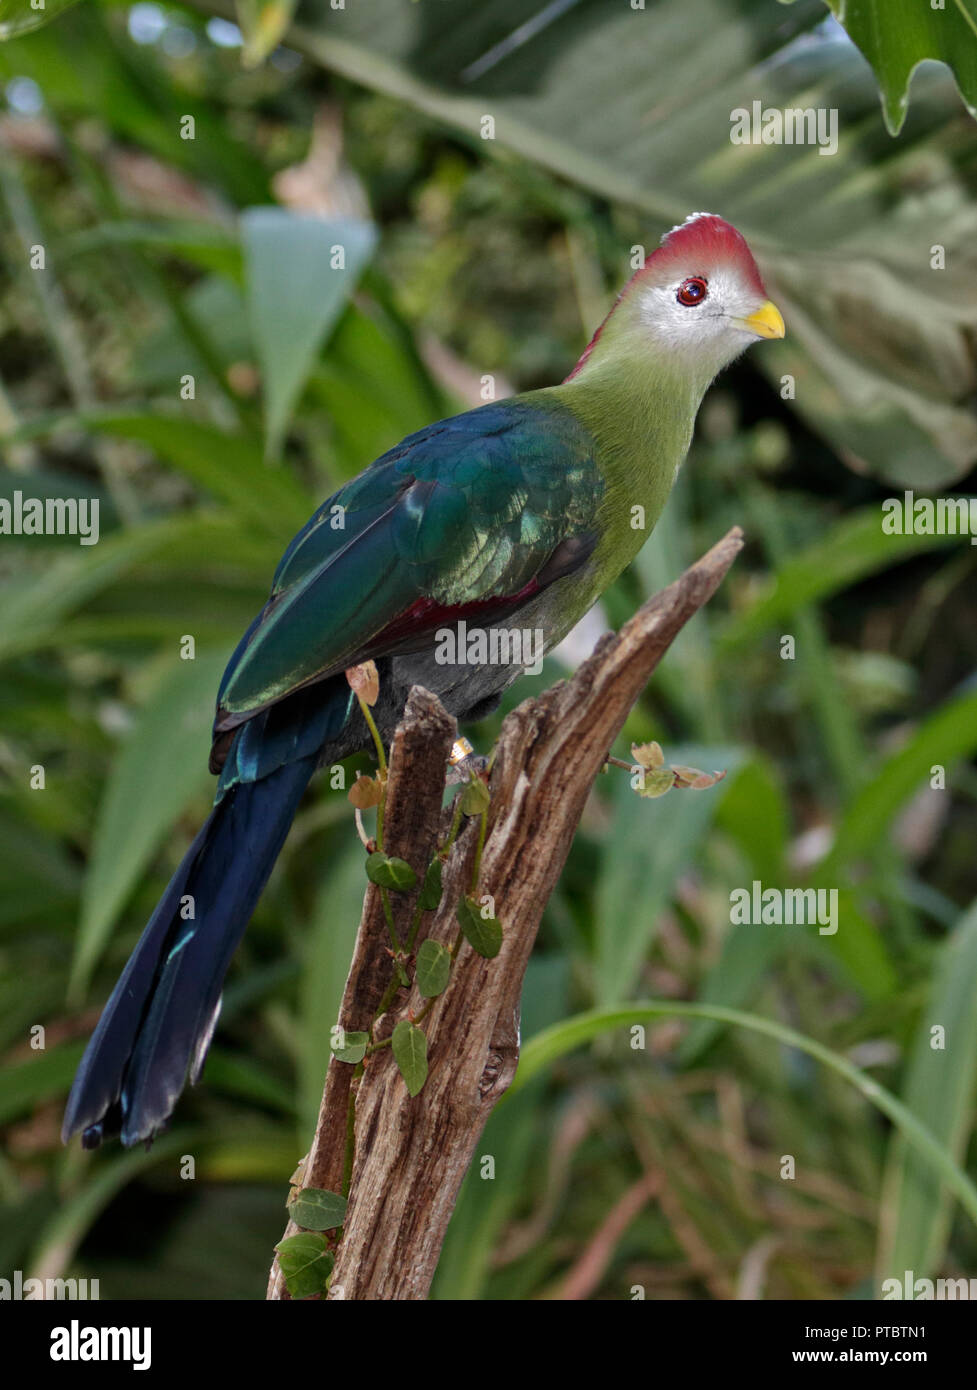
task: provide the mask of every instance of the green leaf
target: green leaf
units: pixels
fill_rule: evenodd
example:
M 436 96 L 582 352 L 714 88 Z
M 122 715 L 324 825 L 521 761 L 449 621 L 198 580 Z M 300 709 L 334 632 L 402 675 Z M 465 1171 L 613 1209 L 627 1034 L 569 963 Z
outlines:
M 65 1044 L 39 1052 L 29 1061 L 6 1064 L 0 1071 L 0 1124 L 5 1124 L 12 1120 L 33 1112 L 37 1106 L 53 1099 L 66 1096 L 84 1049 L 81 1043 Z
M 215 545 L 239 536 L 229 520 L 178 517 L 149 523 L 116 534 L 91 547 L 79 547 L 79 554 L 66 554 L 46 565 L 42 572 L 18 576 L 3 585 L 3 625 L 0 634 L 0 661 L 45 646 L 57 624 L 142 562 L 172 553 L 181 546 L 200 553 L 209 554 Z
M 919 1023 L 902 1094 L 908 1109 L 936 1136 L 957 1163 L 963 1162 L 974 1119 L 974 1094 L 977 1075 L 977 1010 L 973 1009 L 977 986 L 977 903 L 973 904 L 943 946 L 930 997 Z M 892 1139 L 884 1179 L 877 1262 L 877 1280 L 895 1277 L 902 1283 L 906 1269 L 919 1277 L 931 1277 L 943 1264 L 950 1219 L 949 1195 L 937 1174 L 899 1135 Z M 943 1029 L 942 1047 L 933 1047 L 933 1028 Z
M 299 1084 L 299 1132 L 304 1134 L 314 1130 L 322 1097 L 323 1077 L 332 1058 L 333 1023 L 339 1018 L 344 988 L 353 951 L 363 900 L 363 856 L 360 842 L 353 838 L 341 856 L 331 856 L 323 866 L 308 928 L 299 979 L 299 1030 L 296 1040 L 296 1060 Z M 346 819 L 341 800 L 334 801 L 337 815 Z
M 731 620 L 718 640 L 721 654 L 734 653 L 774 624 L 789 617 L 800 607 L 829 597 L 872 575 L 920 553 L 966 543 L 966 537 L 943 535 L 887 534 L 882 531 L 882 510 L 876 505 L 852 513 L 838 520 L 824 536 L 794 555 L 777 569 L 766 589 L 751 606 Z
M 837 888 L 837 918 L 839 925 L 838 931 L 823 938 L 828 950 L 832 952 L 864 997 L 869 1000 L 878 1000 L 892 995 L 899 987 L 899 978 L 885 935 L 881 930 L 871 901 L 864 903 L 857 889 L 841 883 L 826 868 L 826 860 L 814 870 L 812 886 L 825 888 L 828 892 Z
M 440 995 L 447 986 L 450 977 L 452 958 L 450 949 L 443 944 L 429 938 L 422 942 L 417 952 L 415 980 L 420 993 L 425 997 L 431 998 Z
M 440 904 L 443 894 L 443 863 L 439 856 L 435 856 L 427 869 L 418 900 L 418 907 L 423 911 L 431 911 L 436 909 Z
M 407 1020 L 402 1019 L 395 1026 L 392 1037 L 392 1048 L 394 1057 L 405 1082 L 409 1094 L 413 1097 L 419 1093 L 425 1082 L 428 1072 L 426 1035 L 419 1027 Z
M 31 4 L 29 0 L 0 0 L 0 40 L 6 40 L 26 33 L 54 19 L 76 2 L 76 0 L 45 0 L 42 8 Z
M 664 768 L 655 770 L 645 770 L 637 788 L 638 796 L 647 799 L 657 799 L 669 792 L 675 785 L 674 773 L 669 769 Z
M 155 393 L 172 400 L 176 383 L 187 373 L 197 373 L 197 395 L 208 399 L 218 374 L 222 385 L 230 384 L 230 370 L 239 364 L 251 369 L 255 360 L 244 294 L 243 252 L 235 236 L 239 265 L 239 275 L 212 274 L 202 277 L 180 295 L 175 314 L 169 317 L 136 348 L 133 364 L 134 383 L 146 394 Z M 239 413 L 251 415 L 250 401 L 247 410 Z M 249 374 L 248 391 L 254 390 Z
M 252 335 L 264 383 L 267 456 L 278 456 L 290 413 L 320 347 L 348 299 L 376 244 L 376 232 L 372 225 L 363 221 L 300 215 L 281 208 L 261 207 L 244 212 L 241 222 L 246 265 L 247 296 Z
M 208 1054 L 206 1073 L 208 1088 L 252 1101 L 265 1108 L 269 1108 L 291 1117 L 295 1115 L 294 1098 L 290 1089 L 282 1087 L 280 1075 L 272 1072 L 265 1066 L 242 1054 L 225 1050 L 219 1046 L 212 1046 Z
M 72 999 L 80 998 L 121 909 L 180 813 L 212 781 L 207 769 L 214 696 L 228 655 L 222 651 L 175 664 L 141 712 L 112 765 L 97 816 L 87 872 L 83 883 L 80 919 L 69 988 Z
M 194 420 L 145 413 L 94 411 L 76 417 L 85 425 L 98 432 L 141 442 L 153 450 L 164 464 L 171 465 L 219 500 L 243 519 L 283 539 L 305 524 L 316 503 L 284 469 L 271 468 L 264 460 L 259 443 L 250 436 L 230 433 Z
M 902 128 L 909 106 L 909 88 L 917 65 L 928 60 L 943 61 L 953 70 L 961 96 L 972 116 L 977 116 L 977 0 L 946 0 L 938 9 L 926 0 L 824 0 L 873 68 L 881 92 L 883 109 L 890 134 L 897 135 Z
M 275 1248 L 278 1254 L 279 1264 L 290 1295 L 294 1299 L 303 1299 L 324 1293 L 334 1262 L 334 1256 L 326 1249 L 326 1240 L 321 1234 L 303 1233 L 284 1238 Z
M 836 831 L 834 848 L 818 868 L 818 879 L 823 883 L 837 882 L 843 864 L 867 853 L 884 838 L 891 821 L 910 798 L 926 784 L 933 767 L 939 765 L 947 769 L 961 758 L 971 756 L 977 749 L 977 692 L 967 690 L 948 701 L 920 724 L 902 747 L 884 762 L 876 775 L 867 783 L 847 806 Z
M 36 917 L 47 917 L 67 921 L 73 920 L 81 879 L 80 869 L 65 847 L 50 836 L 25 823 L 21 814 L 10 815 L 3 811 L 0 815 L 0 880 L 3 884 L 3 892 L 0 896 L 0 926 L 9 923 L 17 924 L 21 931 Z
M 65 237 L 63 244 L 64 254 L 72 256 L 109 250 L 121 245 L 132 246 L 176 256 L 206 270 L 216 272 L 243 286 L 243 259 L 238 237 L 223 225 L 187 220 L 169 219 L 164 223 L 119 218 L 105 220 Z
M 379 851 L 374 851 L 366 860 L 366 876 L 377 886 L 401 892 L 407 891 L 414 887 L 417 881 L 416 873 L 407 862 L 401 859 L 387 856 Z
M 239 141 L 231 133 L 225 107 L 200 88 L 193 100 L 194 139 L 179 139 L 182 118 L 188 113 L 186 86 L 173 80 L 172 68 L 157 45 L 134 47 L 118 26 L 121 16 L 102 4 L 75 5 L 67 14 L 62 0 L 47 0 L 45 10 L 34 12 L 43 18 L 56 13 L 59 21 L 31 34 L 29 41 L 0 46 L 0 83 L 14 76 L 28 76 L 37 81 L 51 110 L 60 118 L 93 117 L 109 132 L 132 146 L 190 174 L 209 189 L 219 188 L 235 207 L 260 203 L 270 197 L 267 173 L 244 135 Z M 26 7 L 24 0 L 7 0 L 12 12 L 22 16 Z M 89 202 L 91 194 L 80 181 L 72 185 Z
M 645 1000 L 608 1009 L 594 1009 L 563 1021 L 534 1036 L 524 1048 L 514 1081 L 504 1099 L 504 1103 L 535 1079 L 549 1064 L 603 1033 L 627 1029 L 645 1019 L 671 1017 L 695 1019 L 710 1018 L 725 1024 L 744 1027 L 786 1046 L 796 1048 L 824 1064 L 851 1084 L 896 1126 L 898 1130 L 959 1199 L 971 1220 L 977 1227 L 977 1189 L 944 1146 L 911 1110 L 872 1078 L 842 1056 L 813 1039 L 773 1020 L 721 1006 Z
M 970 196 L 964 155 L 949 148 L 944 128 L 959 116 L 959 100 L 948 72 L 919 73 L 916 108 L 897 144 L 885 136 L 874 77 L 855 48 L 829 32 L 820 0 L 801 0 L 789 7 L 704 0 L 658 0 L 639 14 L 628 5 L 581 6 L 543 7 L 539 24 L 526 25 L 525 0 L 451 0 L 452 25 L 440 24 L 436 6 L 374 0 L 336 15 L 324 7 L 290 32 L 289 43 L 330 69 L 456 127 L 483 149 L 482 120 L 491 112 L 494 148 L 505 149 L 642 216 L 640 240 L 650 252 L 661 233 L 696 209 L 718 209 L 746 236 L 787 323 L 787 339 L 751 350 L 750 359 L 777 387 L 788 374 L 797 386 L 793 407 L 856 466 L 907 485 L 937 489 L 967 473 L 977 457 L 977 425 L 971 410 L 976 313 L 969 251 L 977 238 L 977 208 Z M 838 112 L 838 149 L 825 158 L 811 144 L 733 144 L 731 112 L 752 112 L 754 101 L 764 110 L 798 108 Z M 946 269 L 934 274 L 927 257 L 935 225 L 946 248 Z M 977 48 L 972 37 L 957 49 L 969 72 Z M 905 173 L 916 166 L 934 170 L 923 187 Z M 952 4 L 972 15 L 975 0 L 946 0 Z M 898 34 L 902 20 L 885 19 L 886 34 Z M 629 271 L 623 251 L 615 291 Z M 579 110 L 600 114 L 581 124 Z M 946 18 L 927 14 L 927 28 Z
M 361 1031 L 343 1032 L 342 1041 L 342 1046 L 335 1045 L 335 1039 L 331 1044 L 332 1055 L 339 1061 L 350 1064 L 357 1064 L 364 1058 L 369 1042 L 369 1034 Z
M 726 747 L 702 748 L 684 747 L 675 754 L 701 765 L 728 768 L 730 775 L 710 794 L 695 796 L 683 794 L 645 803 L 634 798 L 628 774 L 622 772 L 615 788 L 614 814 L 597 882 L 594 945 L 595 992 L 598 1002 L 608 1003 L 634 989 L 640 977 L 641 964 L 657 929 L 658 920 L 671 899 L 678 877 L 698 853 L 743 756 L 738 750 Z
M 327 1190 L 315 1188 L 304 1188 L 288 1204 L 289 1215 L 294 1222 L 306 1230 L 319 1232 L 334 1229 L 342 1224 L 346 1214 L 347 1200 L 342 1195 Z
M 490 795 L 488 787 L 480 778 L 475 778 L 468 783 L 461 794 L 461 809 L 464 815 L 470 817 L 479 816 L 487 810 L 490 803 Z
M 377 458 L 393 441 L 428 425 L 430 421 L 452 413 L 454 405 L 433 382 L 415 346 L 412 326 L 398 317 L 389 302 L 381 306 L 374 297 L 362 310 L 355 302 L 346 307 L 310 379 L 309 392 L 329 420 L 338 463 L 342 466 L 344 478 L 358 474 L 365 459 Z M 364 288 L 371 283 L 375 294 L 386 300 L 389 293 L 385 283 L 370 267 L 364 275 Z
M 731 778 L 716 817 L 718 825 L 735 841 L 746 858 L 753 876 L 768 883 L 778 882 L 783 872 L 790 821 L 790 813 L 780 774 L 763 758 L 758 756 L 742 766 L 736 775 Z
M 277 47 L 292 19 L 297 0 L 236 0 L 236 9 L 239 23 L 244 39 L 242 62 L 245 67 L 257 67 Z
M 465 896 L 460 899 L 456 910 L 456 914 L 464 935 L 474 950 L 482 957 L 493 958 L 499 954 L 503 938 L 503 930 L 500 922 L 493 916 L 483 917 L 480 904 L 471 897 Z
M 758 759 L 744 765 L 729 782 L 716 817 L 717 825 L 739 846 L 752 877 L 766 884 L 782 883 L 790 814 L 780 782 L 766 763 Z M 773 961 L 784 947 L 784 938 L 775 932 L 760 930 L 749 924 L 729 924 L 725 930 L 718 959 L 711 965 L 697 991 L 698 1002 L 737 1007 L 746 1005 Z M 678 1057 L 683 1065 L 690 1065 L 723 1029 L 715 1019 L 699 1019 L 692 1024 L 679 1044 Z
M 45 1267 L 53 1260 L 73 1261 L 77 1249 L 103 1212 L 126 1185 L 152 1169 L 167 1171 L 179 1156 L 194 1151 L 202 1136 L 201 1130 L 182 1128 L 157 1137 L 151 1149 L 142 1148 L 126 1152 L 105 1152 L 101 1163 L 91 1166 L 86 1175 L 61 1199 L 52 1203 L 50 1217 L 37 1233 L 30 1263 L 33 1268 Z

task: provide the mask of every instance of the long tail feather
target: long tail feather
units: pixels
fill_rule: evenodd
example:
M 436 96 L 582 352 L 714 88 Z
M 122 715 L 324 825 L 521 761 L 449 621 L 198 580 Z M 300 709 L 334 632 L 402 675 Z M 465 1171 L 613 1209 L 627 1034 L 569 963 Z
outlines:
M 184 857 L 139 941 L 102 1014 L 74 1079 L 61 1132 L 65 1142 L 81 1129 L 83 1147 L 96 1148 L 103 1138 L 119 1132 L 126 1147 L 149 1139 L 165 1125 L 189 1076 L 192 1085 L 199 1077 L 217 1019 L 224 977 L 232 956 L 275 863 L 316 762 L 315 754 L 290 762 L 258 780 L 230 785 Z

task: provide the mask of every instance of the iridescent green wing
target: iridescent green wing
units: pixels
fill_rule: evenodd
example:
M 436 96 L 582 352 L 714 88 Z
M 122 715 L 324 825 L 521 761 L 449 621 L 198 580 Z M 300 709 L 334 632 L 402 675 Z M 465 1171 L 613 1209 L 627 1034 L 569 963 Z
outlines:
M 291 543 L 278 568 L 268 604 L 243 639 L 222 680 L 217 727 L 228 728 L 295 689 L 393 649 L 443 619 L 443 611 L 504 604 L 581 563 L 593 546 L 596 511 L 602 485 L 590 435 L 564 406 L 517 398 L 443 421 L 409 437 L 328 499 Z

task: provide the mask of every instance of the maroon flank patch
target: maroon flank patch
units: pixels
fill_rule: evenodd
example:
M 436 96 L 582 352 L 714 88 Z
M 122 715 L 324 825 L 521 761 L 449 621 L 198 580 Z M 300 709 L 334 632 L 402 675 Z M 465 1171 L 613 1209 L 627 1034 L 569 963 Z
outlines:
M 473 601 L 466 604 L 446 606 L 431 598 L 421 597 L 377 634 L 368 645 L 370 650 L 380 654 L 406 638 L 443 626 L 449 626 L 460 620 L 466 620 L 489 613 L 502 617 L 540 589 L 538 577 L 534 576 L 518 593 Z

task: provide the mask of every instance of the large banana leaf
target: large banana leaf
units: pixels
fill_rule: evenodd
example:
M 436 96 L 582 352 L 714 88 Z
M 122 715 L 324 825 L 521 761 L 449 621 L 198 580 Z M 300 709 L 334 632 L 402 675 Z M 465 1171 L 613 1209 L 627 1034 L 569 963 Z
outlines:
M 929 5 L 910 0 L 824 0 L 871 64 L 879 83 L 887 124 L 894 134 L 901 128 L 909 103 L 910 84 L 917 65 L 926 60 L 942 60 L 952 67 L 962 96 L 972 114 L 977 112 L 977 0 L 930 0 Z
M 975 364 L 977 239 L 972 122 L 960 104 L 949 73 L 934 68 L 917 74 L 911 113 L 898 140 L 886 133 L 871 70 L 818 0 L 800 0 L 788 7 L 747 0 L 657 0 L 641 10 L 600 0 L 559 0 L 546 6 L 525 0 L 377 1 L 336 10 L 325 0 L 311 0 L 287 41 L 327 67 L 457 126 L 486 150 L 509 149 L 647 217 L 647 250 L 668 226 L 697 208 L 720 212 L 738 225 L 751 241 L 788 324 L 788 339 L 754 355 L 774 380 L 794 376 L 797 408 L 853 464 L 902 486 L 937 489 L 964 475 L 977 456 L 977 424 L 968 405 L 977 383 Z M 829 155 L 810 145 L 732 144 L 732 112 L 761 108 L 812 107 L 838 111 L 838 151 Z M 945 247 L 945 269 L 931 269 L 931 246 Z M 621 245 L 621 280 L 631 248 Z M 225 0 L 201 0 L 206 7 L 223 10 Z

